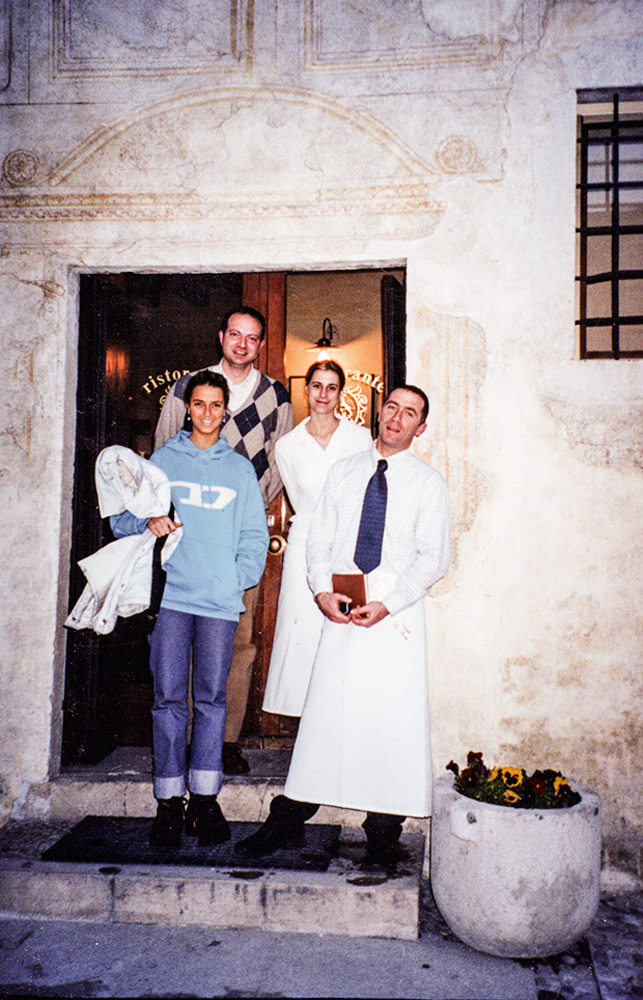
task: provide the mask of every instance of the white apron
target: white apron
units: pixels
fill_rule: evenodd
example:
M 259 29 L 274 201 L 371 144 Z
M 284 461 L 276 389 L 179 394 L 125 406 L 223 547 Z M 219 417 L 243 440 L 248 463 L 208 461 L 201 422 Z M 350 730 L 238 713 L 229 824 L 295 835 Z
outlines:
M 432 772 L 423 600 L 368 629 L 353 625 L 336 624 L 325 620 L 285 788 L 286 795 L 293 799 L 362 810 L 410 816 L 430 815 Z M 390 589 L 391 576 L 378 569 L 369 575 L 369 598 L 376 601 Z
M 285 551 L 276 625 L 269 671 L 262 708 L 266 712 L 297 717 L 301 715 L 310 679 L 315 654 L 319 641 L 324 617 L 316 603 L 307 582 L 306 554 L 305 543 L 298 543 L 289 539 Z
M 290 716 L 301 716 L 324 619 L 315 601 L 307 580 L 306 541 L 314 510 L 324 485 L 329 469 L 338 459 L 372 448 L 372 440 L 368 430 L 342 419 L 325 450 L 306 431 L 309 417 L 289 433 L 278 440 L 275 451 L 276 459 L 285 487 L 296 512 L 291 522 L 284 559 L 275 631 L 262 711 Z

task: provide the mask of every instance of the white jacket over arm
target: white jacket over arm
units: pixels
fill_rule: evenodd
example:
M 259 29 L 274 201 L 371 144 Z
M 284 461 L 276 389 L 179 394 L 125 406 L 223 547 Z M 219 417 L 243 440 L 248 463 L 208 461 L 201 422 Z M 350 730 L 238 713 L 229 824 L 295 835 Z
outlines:
M 152 556 L 156 538 L 147 527 L 142 534 L 125 537 L 110 543 L 78 563 L 87 579 L 87 585 L 65 622 L 65 626 L 76 629 L 90 628 L 99 634 L 107 634 L 113 630 L 118 616 L 129 617 L 149 608 L 152 579 Z M 167 514 L 170 508 L 170 484 L 164 471 L 122 445 L 105 448 L 97 458 L 95 475 L 100 514 L 105 517 L 129 511 L 139 519 Z M 168 537 L 162 552 L 162 561 L 167 561 L 181 538 L 180 527 Z

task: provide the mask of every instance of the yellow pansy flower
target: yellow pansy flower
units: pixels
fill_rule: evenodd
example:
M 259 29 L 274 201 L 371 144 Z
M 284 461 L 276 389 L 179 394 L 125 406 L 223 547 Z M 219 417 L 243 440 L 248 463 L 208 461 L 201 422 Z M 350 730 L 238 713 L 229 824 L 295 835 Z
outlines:
M 523 780 L 523 773 L 521 768 L 506 767 L 502 769 L 502 775 L 505 785 L 512 787 L 515 787 L 521 785 Z
M 500 769 L 497 767 L 493 767 L 489 772 L 487 776 L 488 783 L 494 781 L 498 776 Z
M 503 796 L 504 801 L 510 804 L 518 802 L 519 798 L 518 794 L 510 789 L 506 789 Z
M 563 776 L 559 776 L 554 779 L 554 791 L 555 795 L 558 795 L 561 787 L 565 786 L 569 786 L 569 782 Z

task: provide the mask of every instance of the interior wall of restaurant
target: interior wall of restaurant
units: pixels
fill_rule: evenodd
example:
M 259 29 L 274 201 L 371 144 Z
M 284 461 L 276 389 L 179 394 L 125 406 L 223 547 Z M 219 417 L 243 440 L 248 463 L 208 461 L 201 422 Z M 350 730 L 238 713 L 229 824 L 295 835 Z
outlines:
M 369 407 L 379 408 L 383 391 L 377 391 L 383 384 L 383 347 L 381 301 L 381 280 L 385 273 L 391 274 L 404 286 L 404 270 L 366 270 L 296 273 L 288 275 L 286 283 L 287 304 L 285 368 L 287 378 L 299 381 L 320 353 L 312 348 L 322 336 L 324 319 L 329 318 L 335 330 L 333 337 L 334 348 L 328 355 L 340 364 L 348 375 L 348 388 L 360 388 L 369 396 Z M 300 385 L 291 383 L 297 421 L 306 411 L 300 399 Z

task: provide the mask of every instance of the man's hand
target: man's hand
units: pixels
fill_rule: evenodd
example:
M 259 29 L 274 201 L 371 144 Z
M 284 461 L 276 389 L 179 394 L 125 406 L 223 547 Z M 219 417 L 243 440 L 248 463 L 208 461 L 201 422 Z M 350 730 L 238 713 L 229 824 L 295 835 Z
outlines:
M 355 625 L 368 628 L 376 624 L 389 614 L 388 610 L 383 603 L 376 601 L 372 601 L 365 605 L 352 610 L 350 614 L 350 619 Z
M 343 594 L 326 592 L 321 592 L 315 596 L 315 600 L 323 613 L 330 621 L 342 624 L 348 624 L 351 620 L 350 616 L 342 613 L 339 609 L 339 603 L 344 601 L 350 603 L 350 598 Z
M 163 537 L 173 532 L 177 527 L 181 527 L 183 525 L 175 523 L 167 514 L 162 516 L 152 517 L 147 521 L 147 526 L 156 537 Z

